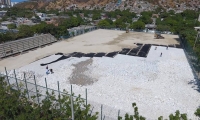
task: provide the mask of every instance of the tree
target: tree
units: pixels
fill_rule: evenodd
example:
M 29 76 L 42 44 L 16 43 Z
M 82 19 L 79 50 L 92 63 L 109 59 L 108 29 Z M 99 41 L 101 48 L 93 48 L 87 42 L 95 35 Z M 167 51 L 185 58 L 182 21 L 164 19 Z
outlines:
M 111 25 L 113 24 L 113 21 L 110 19 L 106 18 L 105 20 Z
M 150 16 L 146 15 L 142 15 L 139 19 L 141 21 L 145 23 L 146 24 L 151 24 L 153 21 Z
M 114 23 L 117 28 L 124 29 L 126 28 L 126 24 L 121 20 L 123 19 L 117 19 Z
M 9 119 L 24 120 L 28 119 L 35 120 L 53 120 L 70 119 L 71 114 L 71 109 L 70 104 L 71 106 L 70 96 L 66 94 L 68 93 L 66 91 L 60 96 L 56 96 L 53 92 L 51 93 L 46 92 L 46 98 L 44 98 L 40 104 L 32 102 L 37 97 L 35 96 L 30 96 L 31 100 L 27 98 L 27 91 L 16 90 L 11 88 L 5 81 L 4 83 L 4 78 L 0 78 L 0 96 L 1 94 L 0 101 L 0 105 L 1 103 L 0 110 L 0 119 L 3 120 Z M 84 100 L 82 99 L 80 95 L 74 100 L 73 104 L 74 108 L 74 115 L 75 119 L 82 120 L 86 118 L 89 120 L 96 120 L 97 118 L 97 114 L 99 113 L 94 113 L 96 114 L 92 115 L 89 113 L 90 107 L 90 105 L 86 105 Z M 38 96 L 41 97 L 40 93 Z M 59 106 L 60 108 L 57 107 Z
M 175 113 L 175 115 L 171 114 L 169 116 L 169 120 L 187 120 L 187 114 L 182 114 L 177 110 Z
M 93 14 L 92 19 L 92 20 L 96 20 L 100 19 L 101 15 L 99 14 Z
M 8 41 L 15 40 L 16 36 L 16 33 L 8 32 L 4 33 L 0 33 L 0 43 Z
M 16 24 L 10 24 L 6 27 L 8 27 L 8 29 L 15 29 L 16 28 Z
M 171 15 L 174 15 L 175 13 L 175 11 L 174 10 L 170 10 L 167 12 Z
M 19 36 L 16 38 L 20 38 L 31 37 L 35 34 L 34 33 L 30 26 L 26 25 L 20 25 L 18 28 L 19 31 L 17 36 Z
M 200 108 L 198 108 L 195 112 L 194 114 L 198 117 L 200 118 Z
M 80 19 L 79 21 L 77 17 L 72 17 L 70 18 L 71 26 L 72 27 L 76 27 L 80 25 Z
M 159 31 L 170 31 L 170 27 L 166 25 L 157 25 L 157 28 L 155 28 Z
M 100 22 L 99 20 L 98 26 L 101 27 L 109 27 L 110 25 L 108 21 L 106 20 L 101 20 Z
M 138 108 L 136 104 L 137 103 L 132 103 L 132 106 L 134 110 L 134 114 L 133 115 L 129 115 L 127 112 L 125 115 L 125 120 L 145 120 L 146 118 L 140 115 L 139 116 Z M 119 115 L 118 120 L 122 120 L 122 117 L 120 116 Z
M 163 18 L 167 18 L 169 15 L 169 13 L 165 12 L 164 12 L 160 14 L 160 17 Z
M 140 30 L 145 28 L 145 23 L 142 22 L 142 21 L 139 21 L 135 22 L 132 24 L 130 26 L 131 29 Z

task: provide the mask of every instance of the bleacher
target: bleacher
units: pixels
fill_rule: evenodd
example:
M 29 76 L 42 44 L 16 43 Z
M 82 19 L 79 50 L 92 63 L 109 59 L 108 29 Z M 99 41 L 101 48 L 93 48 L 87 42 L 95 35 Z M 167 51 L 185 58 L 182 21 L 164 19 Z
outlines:
M 1 44 L 0 45 L 0 58 L 2 58 L 12 55 L 16 54 L 29 50 L 39 47 L 52 43 L 57 41 L 57 39 L 53 36 L 50 34 L 43 34 L 41 35 L 40 35 L 32 37 L 27 38 L 14 41 L 8 42 Z

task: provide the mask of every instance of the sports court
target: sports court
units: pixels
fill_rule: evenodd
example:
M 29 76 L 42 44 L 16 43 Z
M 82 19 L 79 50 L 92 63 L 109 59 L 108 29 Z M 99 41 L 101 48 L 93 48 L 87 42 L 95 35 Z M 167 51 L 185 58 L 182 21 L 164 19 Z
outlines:
M 120 115 L 122 115 L 126 112 L 132 113 L 133 110 L 131 106 L 132 102 L 136 102 L 138 106 L 140 114 L 149 119 L 156 119 L 160 116 L 164 116 L 164 118 L 168 118 L 168 115 L 178 110 L 182 113 L 187 113 L 189 118 L 194 119 L 194 112 L 199 105 L 200 101 L 199 97 L 200 97 L 192 71 L 184 53 L 179 44 L 178 36 L 174 35 L 163 35 L 166 39 L 154 39 L 154 34 L 148 33 L 133 32 L 127 33 L 123 31 L 105 30 L 100 29 L 72 38 L 57 42 L 51 45 L 13 57 L 6 58 L 0 61 L 0 71 L 3 71 L 5 65 L 10 70 L 10 74 L 12 74 L 12 69 L 16 69 L 19 78 L 22 77 L 20 73 L 26 72 L 36 75 L 38 85 L 39 84 L 45 86 L 44 78 L 48 79 L 48 86 L 53 89 L 57 89 L 57 81 L 60 81 L 60 88 L 63 89 L 70 90 L 70 84 L 73 84 L 73 91 L 77 94 L 85 95 L 85 88 L 88 88 L 88 101 L 94 106 L 94 110 L 100 112 L 100 106 L 102 103 L 104 107 L 103 111 L 106 120 L 109 119 L 116 119 L 118 111 L 120 109 Z M 46 64 L 55 71 L 53 74 L 46 75 Z

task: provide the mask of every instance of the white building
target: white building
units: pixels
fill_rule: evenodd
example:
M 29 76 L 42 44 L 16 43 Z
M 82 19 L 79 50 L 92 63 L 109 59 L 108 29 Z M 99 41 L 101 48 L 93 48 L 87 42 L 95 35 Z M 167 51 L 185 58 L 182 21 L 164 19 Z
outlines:
M 38 17 L 39 16 L 41 18 L 46 17 L 48 16 L 44 13 L 36 13 Z
M 3 17 L 7 12 L 8 11 L 0 11 L 0 17 Z
M 11 2 L 11 7 L 12 7 L 18 3 L 19 2 Z
M 0 28 L 3 29 L 8 29 L 8 25 L 11 24 L 13 24 L 13 22 L 5 21 L 3 22 L 1 22 L 1 24 Z

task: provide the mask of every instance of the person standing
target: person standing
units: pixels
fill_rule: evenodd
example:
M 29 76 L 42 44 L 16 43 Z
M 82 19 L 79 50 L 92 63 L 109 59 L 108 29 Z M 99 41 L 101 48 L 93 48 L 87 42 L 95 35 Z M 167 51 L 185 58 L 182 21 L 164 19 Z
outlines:
M 161 51 L 160 57 L 162 57 L 162 53 Z
M 168 51 L 168 46 L 166 48 Z
M 53 71 L 53 69 L 50 69 L 51 74 L 55 73 Z
M 46 75 L 48 75 L 49 74 L 49 70 L 47 68 Z
M 48 64 L 46 67 L 47 71 L 48 69 Z

